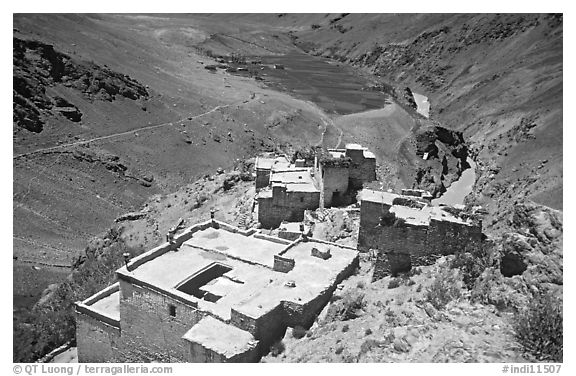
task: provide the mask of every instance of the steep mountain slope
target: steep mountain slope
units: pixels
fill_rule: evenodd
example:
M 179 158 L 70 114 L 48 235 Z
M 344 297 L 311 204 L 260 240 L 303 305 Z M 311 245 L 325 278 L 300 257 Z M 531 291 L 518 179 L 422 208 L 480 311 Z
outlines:
M 238 183 L 231 196 L 209 196 L 242 179 L 228 176 L 207 177 L 218 167 L 228 168 L 261 150 L 291 151 L 302 146 L 321 145 L 332 148 L 350 142 L 362 143 L 376 153 L 382 187 L 395 189 L 418 186 L 440 193 L 461 173 L 469 153 L 477 160 L 477 180 L 470 203 L 481 203 L 490 211 L 483 226 L 492 234 L 508 233 L 516 200 L 530 199 L 554 208 L 562 209 L 562 15 L 424 15 L 298 14 L 136 15 L 26 15 L 14 15 L 14 125 L 13 129 L 14 175 L 14 306 L 26 310 L 37 301 L 46 286 L 63 280 L 90 238 L 108 228 L 115 219 L 130 211 L 149 211 L 143 219 L 126 224 L 122 241 L 129 251 L 137 253 L 158 243 L 168 228 L 181 216 L 192 222 L 206 217 L 209 205 L 221 206 L 227 220 L 241 220 L 250 203 L 250 183 Z M 275 90 L 268 76 L 259 81 L 251 74 L 231 74 L 222 69 L 204 69 L 217 63 L 217 55 L 258 57 L 303 51 L 334 59 L 334 64 L 347 64 L 366 81 L 367 89 L 381 91 L 389 97 L 380 109 L 342 115 L 330 113 L 305 95 L 287 89 Z M 406 87 L 431 98 L 431 120 L 418 115 L 405 95 Z M 550 253 L 561 258 L 561 242 L 554 242 Z M 517 249 L 515 240 L 507 242 L 502 252 Z M 527 248 L 531 262 L 540 258 Z M 496 280 L 503 285 L 512 285 L 508 279 Z M 558 264 L 553 262 L 549 269 L 557 272 Z M 433 156 L 424 161 L 424 152 Z
M 14 15 L 14 125 L 13 129 L 14 175 L 14 293 L 16 307 L 27 307 L 36 300 L 47 285 L 63 279 L 70 266 L 89 238 L 104 231 L 121 214 L 135 210 L 149 197 L 160 192 L 168 192 L 219 167 L 231 167 L 238 158 L 252 157 L 258 150 L 273 150 L 285 144 L 306 145 L 319 142 L 322 136 L 320 112 L 314 105 L 259 86 L 252 80 L 221 72 L 211 73 L 203 65 L 214 62 L 192 48 L 174 42 L 183 35 L 194 36 L 191 19 L 161 17 L 74 15 L 29 15 Z M 267 121 L 274 113 L 279 119 L 286 114 L 292 115 L 272 130 Z
M 428 96 L 432 104 L 431 116 L 446 127 L 463 131 L 466 138 L 475 146 L 481 167 L 479 175 L 487 177 L 499 170 L 487 184 L 476 188 L 477 199 L 493 212 L 500 211 L 503 204 L 480 193 L 485 189 L 510 197 L 525 196 L 555 208 L 562 208 L 562 15 L 498 14 L 443 15 L 439 14 L 413 15 L 329 15 L 304 30 L 296 30 L 293 34 L 297 44 L 311 53 L 326 56 L 361 67 L 396 85 L 405 85 Z M 546 169 L 538 168 L 542 162 L 546 164 Z

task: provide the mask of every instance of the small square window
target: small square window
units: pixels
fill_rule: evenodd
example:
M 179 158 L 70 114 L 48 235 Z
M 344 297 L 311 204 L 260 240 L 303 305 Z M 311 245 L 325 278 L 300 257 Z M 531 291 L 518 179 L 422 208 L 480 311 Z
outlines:
M 169 310 L 169 315 L 173 317 L 176 317 L 176 307 L 174 305 L 170 305 L 168 306 Z

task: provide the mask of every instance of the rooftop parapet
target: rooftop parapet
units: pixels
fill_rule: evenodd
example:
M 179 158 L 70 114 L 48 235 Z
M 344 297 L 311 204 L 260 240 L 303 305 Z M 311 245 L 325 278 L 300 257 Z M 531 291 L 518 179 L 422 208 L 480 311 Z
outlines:
M 100 291 L 81 302 L 76 302 L 76 311 L 94 317 L 100 321 L 118 328 L 120 327 L 120 298 L 119 283 L 116 283 Z
M 358 144 L 350 143 L 351 144 L 346 144 L 346 152 L 362 151 L 363 153 L 363 157 L 366 159 L 375 159 L 375 155 L 366 148 Z
M 416 200 L 414 196 L 399 195 L 389 192 L 367 189 L 363 189 L 360 194 L 360 198 L 362 202 L 369 202 L 386 205 L 390 207 L 389 211 L 395 214 L 396 217 L 402 219 L 408 224 L 419 226 L 428 226 L 431 220 L 444 221 L 470 226 L 474 225 L 472 220 L 464 216 L 459 215 L 461 211 L 450 207 L 445 207 L 431 206 L 426 202 Z
M 290 168 L 290 162 L 287 156 L 283 155 L 278 155 L 271 153 L 265 153 L 267 154 L 257 156 L 255 163 L 255 168 L 263 170 L 280 169 Z

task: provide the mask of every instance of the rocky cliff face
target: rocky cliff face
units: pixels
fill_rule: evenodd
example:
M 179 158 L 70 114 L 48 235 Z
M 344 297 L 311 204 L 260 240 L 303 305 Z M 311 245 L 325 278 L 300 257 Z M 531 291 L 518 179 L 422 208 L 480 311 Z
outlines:
M 43 116 L 54 116 L 59 113 L 71 121 L 78 122 L 82 119 L 82 113 L 76 106 L 65 99 L 50 92 L 49 88 L 57 85 L 61 85 L 75 89 L 90 100 L 113 101 L 119 96 L 135 100 L 148 97 L 148 93 L 145 87 L 129 77 L 99 66 L 93 63 L 82 61 L 55 50 L 53 46 L 38 41 L 15 38 L 13 40 L 13 121 L 16 126 L 37 133 L 42 131 L 44 123 Z

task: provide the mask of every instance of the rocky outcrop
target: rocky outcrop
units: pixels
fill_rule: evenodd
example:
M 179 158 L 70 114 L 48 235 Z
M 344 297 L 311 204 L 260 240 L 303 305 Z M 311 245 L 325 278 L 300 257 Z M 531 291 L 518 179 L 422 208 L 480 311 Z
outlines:
M 45 116 L 53 116 L 58 113 L 74 122 L 80 122 L 83 113 L 73 104 L 60 96 L 52 96 L 47 93 L 47 88 L 62 85 L 79 91 L 89 100 L 98 100 L 113 101 L 119 96 L 134 100 L 149 97 L 146 88 L 128 76 L 110 70 L 92 63 L 78 60 L 56 50 L 54 46 L 37 41 L 13 38 L 13 121 L 16 126 L 38 133 L 43 129 Z
M 416 130 L 414 135 L 415 143 L 415 153 L 418 158 L 418 163 L 414 179 L 415 183 L 415 187 L 429 191 L 436 197 L 445 192 L 447 187 L 454 181 L 458 179 L 464 170 L 469 167 L 467 162 L 468 154 L 468 148 L 461 132 L 451 130 L 435 125 L 427 124 Z
M 562 212 L 529 202 L 525 202 L 515 205 L 507 217 L 512 230 L 504 233 L 493 240 L 494 247 L 493 252 L 496 258 L 497 263 L 496 267 L 486 269 L 479 278 L 472 292 L 474 298 L 486 303 L 490 303 L 502 308 L 520 309 L 525 306 L 535 294 L 545 293 L 562 299 L 563 273 L 563 233 Z

